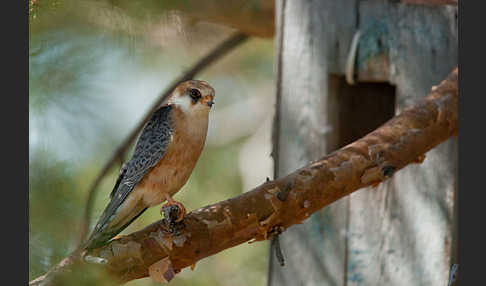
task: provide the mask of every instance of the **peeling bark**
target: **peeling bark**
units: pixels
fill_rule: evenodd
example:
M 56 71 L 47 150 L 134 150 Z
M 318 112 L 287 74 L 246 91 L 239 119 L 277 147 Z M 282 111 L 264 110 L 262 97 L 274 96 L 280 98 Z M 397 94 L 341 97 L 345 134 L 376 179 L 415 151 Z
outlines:
M 115 240 L 103 247 L 92 251 L 89 255 L 99 257 L 106 260 L 102 267 L 120 283 L 151 275 L 155 280 L 169 280 L 183 268 L 194 265 L 197 261 L 226 249 L 248 241 L 259 241 L 268 239 L 277 231 L 281 231 L 306 219 L 315 212 L 337 200 L 361 188 L 378 184 L 409 164 L 423 161 L 425 153 L 458 132 L 458 69 L 456 68 L 440 85 L 433 87 L 429 95 L 413 107 L 407 109 L 364 137 L 286 176 L 273 181 L 269 181 L 252 190 L 241 195 L 194 211 L 185 216 L 183 221 L 185 225 L 184 230 L 177 236 L 170 234 L 163 220 L 156 222 L 139 231 Z M 49 273 L 30 285 L 54 285 L 53 280 Z M 73 263 L 68 266 L 83 267 L 86 263 Z M 50 283 L 42 283 L 43 278 Z M 61 271 L 58 265 L 56 272 Z

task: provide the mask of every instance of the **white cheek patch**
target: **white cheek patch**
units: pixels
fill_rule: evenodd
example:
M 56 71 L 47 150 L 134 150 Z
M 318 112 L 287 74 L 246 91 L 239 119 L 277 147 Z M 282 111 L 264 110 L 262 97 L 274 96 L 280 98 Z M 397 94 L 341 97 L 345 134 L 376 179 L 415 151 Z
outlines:
M 180 107 L 184 112 L 189 111 L 192 105 L 192 101 L 189 96 L 177 96 L 170 102 Z

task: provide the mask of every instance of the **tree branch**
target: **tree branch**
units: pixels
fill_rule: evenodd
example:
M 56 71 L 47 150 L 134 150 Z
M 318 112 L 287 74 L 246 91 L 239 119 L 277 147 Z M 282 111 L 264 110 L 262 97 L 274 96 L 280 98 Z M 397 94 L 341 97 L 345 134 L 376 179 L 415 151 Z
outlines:
M 458 69 L 456 68 L 439 86 L 433 87 L 429 95 L 414 107 L 405 110 L 368 135 L 284 177 L 265 183 L 254 189 L 239 196 L 196 210 L 185 216 L 183 221 L 185 226 L 181 234 L 175 235 L 170 234 L 164 221 L 158 221 L 139 231 L 115 240 L 103 247 L 95 250 L 89 255 L 103 258 L 106 263 L 102 267 L 120 283 L 149 276 L 158 281 L 167 281 L 183 268 L 194 265 L 197 261 L 226 249 L 251 240 L 258 241 L 267 239 L 276 233 L 293 225 L 301 223 L 315 212 L 337 200 L 363 187 L 375 186 L 409 164 L 423 162 L 425 153 L 458 132 Z M 93 265 L 79 262 L 77 267 Z M 49 283 L 36 285 L 54 285 Z
M 202 1 L 196 0 L 187 0 L 185 1 L 176 1 L 168 2 L 170 7 L 184 12 L 194 19 L 211 22 L 231 27 L 251 36 L 268 38 L 274 35 L 274 0 L 258 0 L 250 2 L 242 0 L 229 0 L 225 1 L 211 0 Z
M 81 226 L 81 230 L 78 242 L 78 248 L 86 238 L 89 228 L 89 223 L 91 219 L 92 208 L 97 191 L 97 188 L 103 179 L 108 173 L 111 168 L 118 162 L 122 161 L 129 147 L 135 140 L 145 124 L 150 118 L 151 114 L 164 102 L 177 85 L 184 81 L 190 80 L 197 74 L 225 55 L 234 48 L 246 41 L 248 37 L 241 33 L 236 33 L 215 48 L 202 58 L 181 76 L 173 81 L 152 105 L 143 118 L 118 147 L 110 158 L 105 164 L 93 182 L 88 191 L 88 196 L 83 220 Z

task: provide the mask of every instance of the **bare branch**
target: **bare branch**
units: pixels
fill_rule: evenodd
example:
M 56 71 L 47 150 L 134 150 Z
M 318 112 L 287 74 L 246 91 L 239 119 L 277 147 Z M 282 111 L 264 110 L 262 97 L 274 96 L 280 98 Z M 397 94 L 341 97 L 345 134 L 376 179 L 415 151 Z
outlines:
M 142 230 L 115 240 L 89 254 L 107 260 L 103 267 L 120 283 L 149 276 L 160 281 L 170 280 L 173 274 L 188 266 L 194 265 L 197 261 L 226 249 L 251 240 L 255 241 L 266 240 L 281 231 L 308 218 L 312 214 L 335 201 L 363 187 L 375 186 L 390 177 L 397 171 L 412 163 L 419 163 L 424 160 L 426 152 L 452 136 L 456 136 L 458 131 L 458 70 L 457 68 L 438 86 L 434 86 L 428 96 L 415 106 L 407 109 L 368 135 L 286 176 L 273 181 L 269 181 L 254 189 L 239 196 L 196 210 L 185 216 L 183 221 L 185 225 L 183 232 L 178 235 L 171 235 L 163 219 L 152 224 Z M 78 265 L 89 265 L 83 262 Z M 49 283 L 37 285 L 53 285 Z
M 186 12 L 188 16 L 198 20 L 216 23 L 234 28 L 248 35 L 259 37 L 273 37 L 275 28 L 274 21 L 275 1 L 271 0 L 262 0 L 252 1 L 251 4 L 243 0 L 231 0 L 227 1 L 209 0 L 204 1 L 194 0 L 189 0 L 185 1 L 171 1 L 171 8 Z
M 79 247 L 85 239 L 87 235 L 91 218 L 92 208 L 99 184 L 113 166 L 124 157 L 129 147 L 134 141 L 141 130 L 152 114 L 167 98 L 177 85 L 184 81 L 192 79 L 197 74 L 225 55 L 234 48 L 245 42 L 248 37 L 241 33 L 236 33 L 215 48 L 202 58 L 181 76 L 173 81 L 152 105 L 143 118 L 118 147 L 110 158 L 105 164 L 88 190 L 88 196 L 79 238 L 78 243 Z

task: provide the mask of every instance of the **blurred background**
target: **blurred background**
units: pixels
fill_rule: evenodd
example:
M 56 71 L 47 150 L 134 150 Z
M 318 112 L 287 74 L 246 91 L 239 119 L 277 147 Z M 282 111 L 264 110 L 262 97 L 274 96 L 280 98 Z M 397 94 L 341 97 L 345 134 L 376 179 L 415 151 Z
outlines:
M 43 274 L 75 248 L 78 238 L 89 187 L 105 163 L 171 81 L 235 31 L 227 26 L 203 20 L 196 7 L 180 9 L 173 1 L 143 1 L 143 6 L 130 1 L 30 1 L 29 7 L 29 281 Z M 235 196 L 260 184 L 273 175 L 273 162 L 271 158 L 271 123 L 274 112 L 274 38 L 251 38 L 195 77 L 210 82 L 216 91 L 216 103 L 210 115 L 209 132 L 204 151 L 189 181 L 175 198 L 184 203 L 188 211 Z M 170 285 L 264 285 L 266 281 L 268 242 L 250 244 L 243 244 L 198 262 L 194 271 L 186 269 L 176 276 Z M 106 205 L 120 166 L 116 165 L 103 180 L 97 191 L 90 225 L 91 229 Z M 159 207 L 148 210 L 122 233 L 130 233 L 160 219 Z M 148 278 L 131 281 L 127 285 L 156 285 Z M 248 8 L 258 12 L 258 1 L 249 1 Z M 131 156 L 132 145 L 129 151 L 125 160 Z

